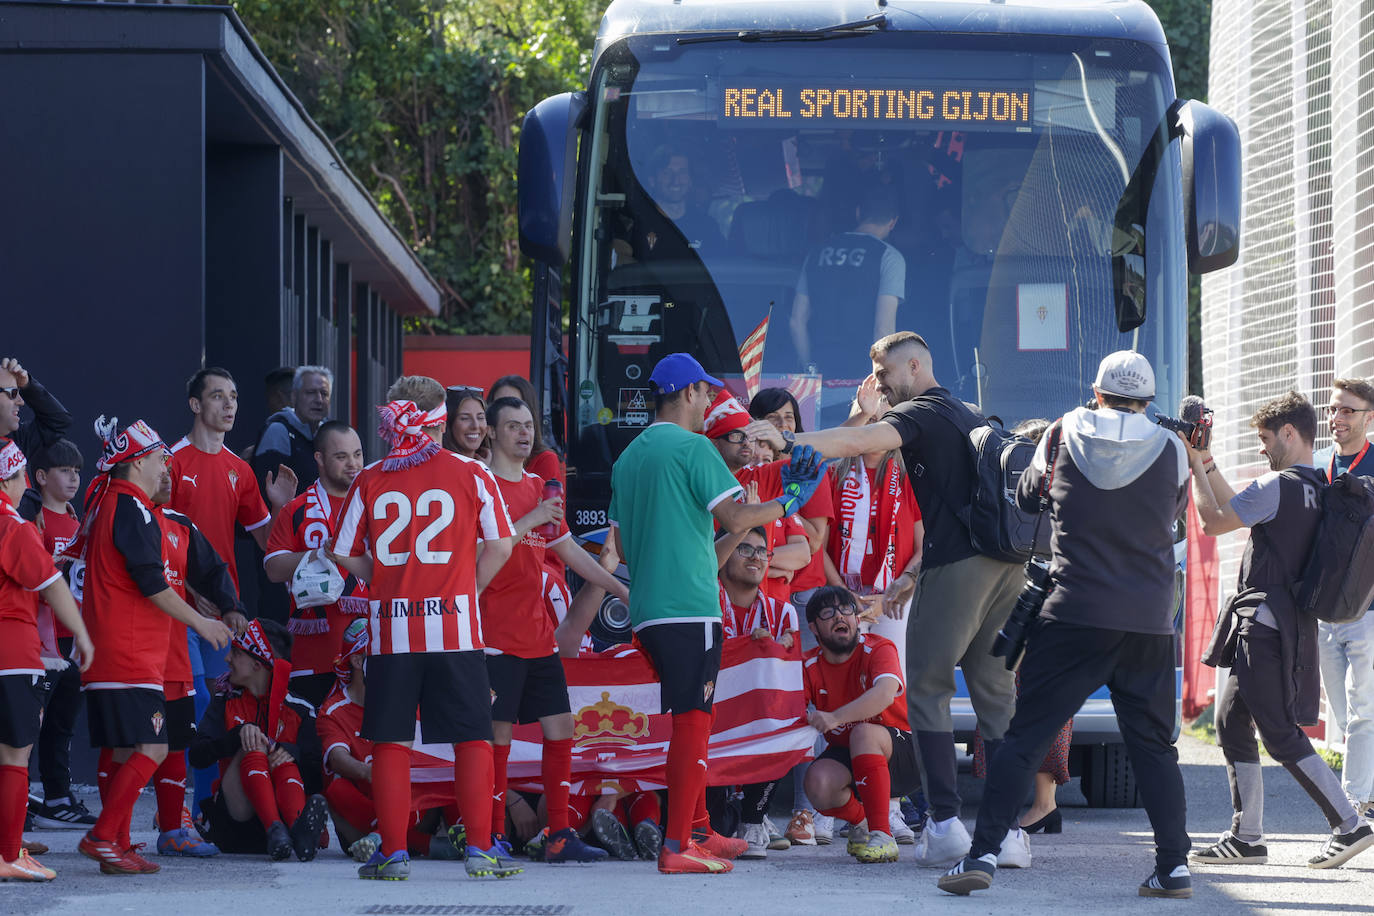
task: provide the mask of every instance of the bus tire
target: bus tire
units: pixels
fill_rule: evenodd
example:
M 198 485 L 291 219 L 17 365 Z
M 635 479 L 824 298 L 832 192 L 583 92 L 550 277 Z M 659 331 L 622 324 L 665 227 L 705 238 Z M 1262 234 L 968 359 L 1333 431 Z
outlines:
M 1081 778 L 1081 788 L 1089 806 L 1105 808 L 1132 808 L 1141 806 L 1137 785 L 1124 743 L 1088 746 L 1084 751 Z

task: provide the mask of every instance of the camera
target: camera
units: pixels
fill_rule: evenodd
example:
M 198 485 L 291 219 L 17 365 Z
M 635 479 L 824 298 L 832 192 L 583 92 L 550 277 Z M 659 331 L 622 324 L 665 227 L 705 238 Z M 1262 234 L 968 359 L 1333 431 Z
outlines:
M 1200 450 L 1209 449 L 1213 422 L 1213 411 L 1206 407 L 1202 399 L 1195 396 L 1189 396 L 1184 398 L 1180 406 L 1180 418 L 1175 418 L 1160 414 L 1155 415 L 1155 422 L 1167 429 L 1184 435 L 1192 448 Z
M 1016 670 L 1024 654 L 1031 626 L 1039 614 L 1051 587 L 1048 565 L 1033 558 L 1027 565 L 1026 582 L 1009 617 L 997 633 L 990 651 L 993 656 L 1004 658 L 1007 670 Z

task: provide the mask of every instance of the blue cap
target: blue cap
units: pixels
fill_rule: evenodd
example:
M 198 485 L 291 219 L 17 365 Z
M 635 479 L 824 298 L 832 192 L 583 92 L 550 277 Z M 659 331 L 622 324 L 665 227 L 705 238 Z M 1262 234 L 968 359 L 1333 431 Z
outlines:
M 724 383 L 708 374 L 697 360 L 689 354 L 680 352 L 667 355 L 658 362 L 652 371 L 649 379 L 655 386 L 658 394 L 669 394 L 685 388 L 699 381 L 705 381 L 716 387 L 724 387 Z

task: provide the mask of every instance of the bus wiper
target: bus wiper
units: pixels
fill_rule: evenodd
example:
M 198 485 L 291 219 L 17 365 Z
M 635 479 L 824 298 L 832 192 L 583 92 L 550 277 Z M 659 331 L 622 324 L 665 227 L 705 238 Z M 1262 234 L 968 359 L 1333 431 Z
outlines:
M 889 23 L 886 14 L 879 14 L 865 19 L 813 29 L 799 30 L 762 30 L 744 31 L 728 34 L 679 37 L 677 41 L 678 45 L 731 41 L 752 42 L 775 41 L 812 41 L 853 37 L 887 29 Z

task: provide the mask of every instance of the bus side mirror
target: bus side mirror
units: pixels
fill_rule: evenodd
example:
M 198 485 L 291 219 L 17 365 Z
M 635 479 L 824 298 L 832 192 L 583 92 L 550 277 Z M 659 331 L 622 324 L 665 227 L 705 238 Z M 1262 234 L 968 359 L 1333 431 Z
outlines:
M 1231 266 L 1238 259 L 1242 205 L 1241 146 L 1238 128 L 1232 119 L 1203 103 L 1194 100 L 1178 104 L 1176 128 L 1182 139 L 1182 170 L 1189 272 L 1201 274 Z
M 545 264 L 561 266 L 570 258 L 573 212 L 573 192 L 576 169 L 578 125 L 586 106 L 585 92 L 561 93 L 543 100 L 528 111 L 523 122 L 519 151 L 518 176 L 518 220 L 520 247 L 524 254 Z

